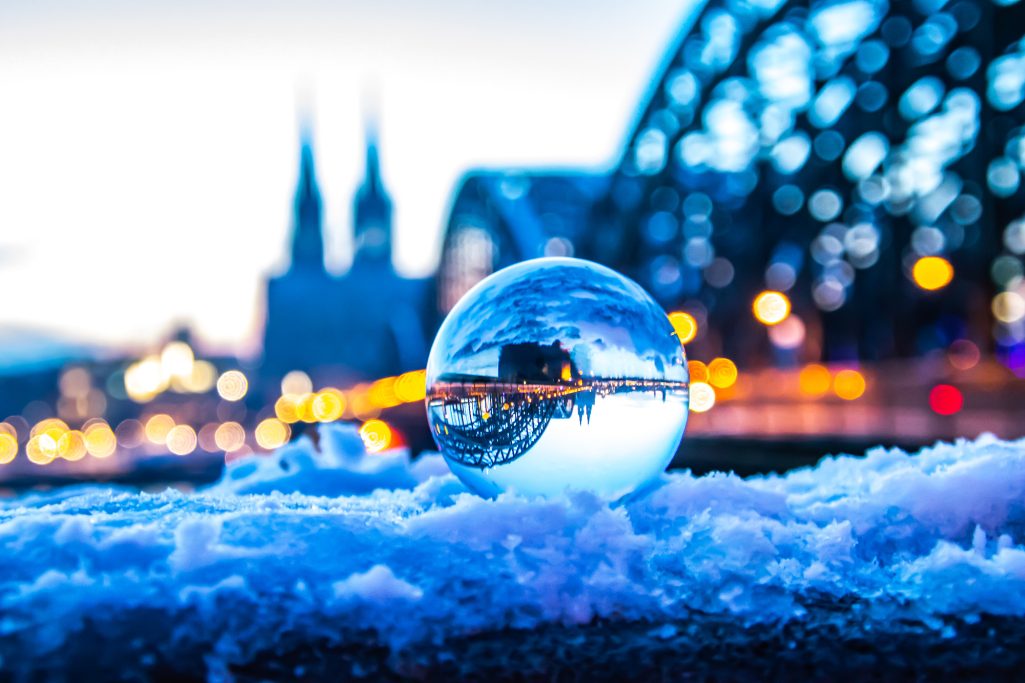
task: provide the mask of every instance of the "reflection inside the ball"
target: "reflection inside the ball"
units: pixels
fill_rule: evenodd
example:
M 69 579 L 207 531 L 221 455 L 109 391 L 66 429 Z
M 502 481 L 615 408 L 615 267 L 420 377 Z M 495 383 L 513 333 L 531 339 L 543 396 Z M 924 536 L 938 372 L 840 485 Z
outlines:
M 558 340 L 547 346 L 531 342 L 506 345 L 500 349 L 497 377 L 451 373 L 440 376 L 431 386 L 428 397 L 428 416 L 437 441 L 460 478 L 482 495 L 495 495 L 507 489 L 556 494 L 568 486 L 612 495 L 628 489 L 619 483 L 636 479 L 639 472 L 654 477 L 664 468 L 669 448 L 675 449 L 683 430 L 687 411 L 688 383 L 663 379 L 583 376 L 564 346 Z M 502 468 L 501 485 L 492 478 L 492 468 Z M 622 458 L 623 452 L 632 453 L 634 457 Z
M 526 496 L 558 495 L 567 490 L 587 490 L 609 497 L 626 494 L 655 480 L 670 462 L 681 440 L 687 417 L 689 372 L 679 336 L 663 310 L 639 285 L 609 268 L 578 259 L 544 258 L 516 264 L 490 275 L 464 295 L 448 315 L 436 336 L 427 365 L 427 415 L 436 441 L 451 470 L 472 490 L 489 498 L 510 490 Z

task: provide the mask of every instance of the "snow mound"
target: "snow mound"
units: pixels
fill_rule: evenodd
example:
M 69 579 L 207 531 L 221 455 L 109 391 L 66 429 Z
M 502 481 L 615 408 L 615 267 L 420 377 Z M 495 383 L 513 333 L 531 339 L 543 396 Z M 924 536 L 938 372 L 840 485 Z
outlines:
M 376 641 L 396 652 L 485 632 L 604 621 L 664 623 L 656 632 L 670 634 L 693 614 L 719 614 L 746 625 L 805 621 L 822 600 L 846 606 L 863 622 L 904 620 L 943 630 L 954 620 L 970 624 L 985 616 L 1025 617 L 1025 441 L 1005 442 L 989 437 L 936 446 L 915 454 L 877 448 L 864 457 L 833 457 L 789 475 L 743 479 L 727 473 L 696 478 L 686 471 L 666 474 L 654 489 L 627 501 L 609 502 L 587 492 L 571 492 L 560 498 L 532 500 L 509 495 L 486 501 L 469 493 L 447 472 L 439 456 L 427 456 L 411 464 L 407 454 L 366 455 L 351 427 L 326 428 L 317 453 L 308 440 L 286 447 L 273 456 L 232 466 L 222 481 L 201 493 L 147 493 L 107 487 L 82 487 L 0 501 L 0 671 L 50 657 L 87 633 L 105 633 L 145 639 L 146 628 L 156 629 L 164 652 L 206 642 L 211 672 L 274 648 L 284 633 L 339 643 Z

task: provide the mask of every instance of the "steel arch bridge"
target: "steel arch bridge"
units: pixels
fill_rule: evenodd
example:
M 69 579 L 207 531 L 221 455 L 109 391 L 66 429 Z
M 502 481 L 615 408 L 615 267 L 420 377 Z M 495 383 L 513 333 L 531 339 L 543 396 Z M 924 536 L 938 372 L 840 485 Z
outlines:
M 788 290 L 802 316 L 822 323 L 827 347 L 838 354 L 852 347 L 884 357 L 915 355 L 921 336 L 949 317 L 963 322 L 981 342 L 993 324 L 975 303 L 992 297 L 1006 282 L 993 286 L 990 268 L 1019 272 L 1025 255 L 1025 178 L 1025 4 L 1019 0 L 704 0 L 680 33 L 652 84 L 604 197 L 597 202 L 577 253 L 632 275 L 667 307 L 697 297 L 709 311 L 711 326 L 728 332 L 727 356 L 753 354 L 756 323 L 743 313 L 759 289 Z M 924 297 L 908 277 L 910 260 L 927 254 L 948 257 L 959 275 L 942 299 Z
M 505 394 L 498 391 L 435 402 L 429 409 L 435 438 L 448 457 L 465 466 L 486 469 L 514 461 L 531 449 L 539 441 L 553 417 L 572 411 L 572 397 L 529 397 L 522 394 Z

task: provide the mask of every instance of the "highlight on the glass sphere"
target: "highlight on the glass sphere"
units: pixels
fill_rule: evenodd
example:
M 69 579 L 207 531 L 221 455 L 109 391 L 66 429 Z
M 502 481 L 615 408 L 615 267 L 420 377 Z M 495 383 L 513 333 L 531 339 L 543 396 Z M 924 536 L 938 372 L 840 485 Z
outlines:
M 590 490 L 608 496 L 623 495 L 660 475 L 676 452 L 686 424 L 688 399 L 688 369 L 679 337 L 663 311 L 640 286 L 608 268 L 575 258 L 543 258 L 514 265 L 487 278 L 466 294 L 445 320 L 433 345 L 427 369 L 427 412 L 433 435 L 450 468 L 471 490 L 490 497 L 511 489 L 526 495 L 554 495 L 566 490 Z

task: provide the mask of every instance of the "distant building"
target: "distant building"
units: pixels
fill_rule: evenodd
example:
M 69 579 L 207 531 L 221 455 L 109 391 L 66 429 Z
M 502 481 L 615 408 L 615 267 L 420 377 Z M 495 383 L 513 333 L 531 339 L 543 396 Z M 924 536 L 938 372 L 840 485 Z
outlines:
M 356 193 L 353 210 L 354 254 L 350 270 L 336 277 L 325 269 L 322 200 L 316 178 L 312 143 L 308 135 L 303 137 L 295 202 L 290 265 L 285 272 L 269 279 L 262 376 L 279 377 L 292 370 L 303 370 L 320 382 L 349 382 L 380 377 L 423 366 L 427 353 L 424 315 L 427 281 L 400 277 L 392 264 L 392 204 L 382 182 L 376 134 L 371 129 L 367 138 L 365 178 Z
M 501 348 L 498 366 L 498 377 L 500 381 L 517 383 L 524 382 L 555 383 L 570 383 L 580 379 L 580 374 L 570 355 L 556 340 L 549 345 L 543 345 L 533 342 L 507 344 Z

